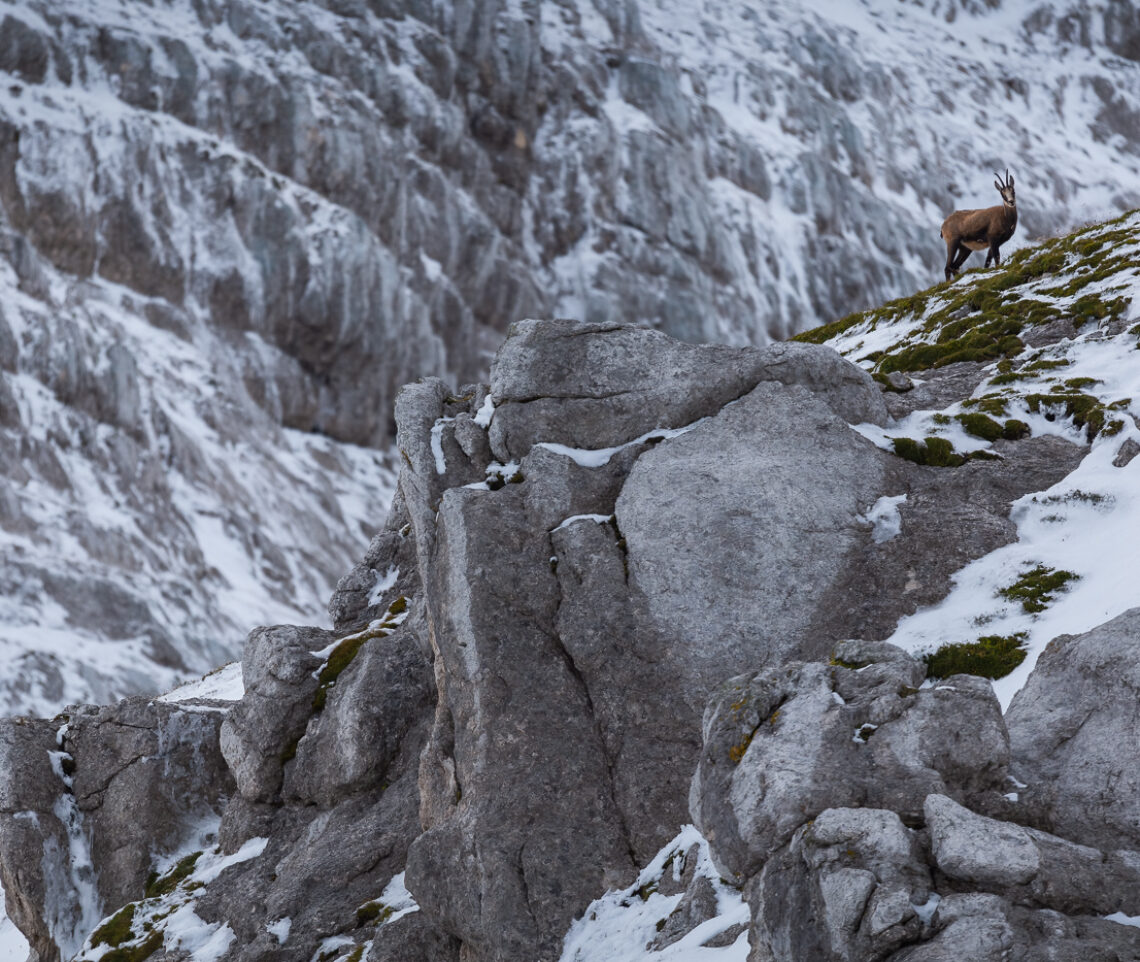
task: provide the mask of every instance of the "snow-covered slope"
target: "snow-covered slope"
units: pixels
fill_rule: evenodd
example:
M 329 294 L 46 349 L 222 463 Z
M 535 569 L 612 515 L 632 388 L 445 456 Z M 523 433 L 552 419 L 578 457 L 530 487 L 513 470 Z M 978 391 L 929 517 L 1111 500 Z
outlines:
M 1023 497 L 1013 508 L 1018 540 L 973 562 L 958 574 L 946 600 L 903 619 L 889 641 L 911 651 L 928 652 L 944 644 L 974 643 L 980 636 L 1016 637 L 1027 656 L 1014 671 L 994 683 L 1004 708 L 1023 685 L 1044 646 L 1058 635 L 1083 633 L 1140 604 L 1140 591 L 1132 574 L 1140 563 L 1140 545 L 1134 535 L 1140 522 L 1140 449 L 1140 324 L 1140 211 L 1018 253 L 1002 271 L 973 270 L 961 279 L 807 333 L 802 338 L 828 344 L 880 376 L 907 371 L 919 390 L 955 365 L 978 366 L 972 397 L 943 406 L 921 407 L 884 428 L 863 424 L 859 430 L 885 448 L 897 449 L 896 439 L 943 438 L 961 455 L 992 456 L 993 442 L 1002 436 L 1054 434 L 1089 447 L 1078 468 L 1052 487 Z
M 390 500 L 393 476 L 386 453 L 279 426 L 244 391 L 241 368 L 223 338 L 201 325 L 178 333 L 153 326 L 133 294 L 116 285 L 91 279 L 76 300 L 74 283 L 46 270 L 44 297 L 25 295 L 8 264 L 0 263 L 0 285 L 6 291 L 0 341 L 16 347 L 17 362 L 5 373 L 0 488 L 0 696 L 7 712 L 52 715 L 67 703 L 112 700 L 134 692 L 161 690 L 234 658 L 249 628 L 262 623 L 321 621 L 330 589 L 368 543 L 374 518 Z

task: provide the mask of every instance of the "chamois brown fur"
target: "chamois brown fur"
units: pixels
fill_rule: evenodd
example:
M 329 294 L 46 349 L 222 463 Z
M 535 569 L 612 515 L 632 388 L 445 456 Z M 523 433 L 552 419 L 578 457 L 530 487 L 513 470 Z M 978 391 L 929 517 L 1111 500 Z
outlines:
M 955 211 L 943 222 L 940 233 L 947 245 L 946 280 L 956 276 L 965 261 L 973 251 L 988 250 L 985 266 L 989 268 L 991 260 L 996 266 L 1000 265 L 999 246 L 1012 237 L 1017 225 L 1017 212 L 1013 178 L 1006 170 L 1006 183 L 995 173 L 995 185 L 1002 198 L 1002 204 L 984 209 Z

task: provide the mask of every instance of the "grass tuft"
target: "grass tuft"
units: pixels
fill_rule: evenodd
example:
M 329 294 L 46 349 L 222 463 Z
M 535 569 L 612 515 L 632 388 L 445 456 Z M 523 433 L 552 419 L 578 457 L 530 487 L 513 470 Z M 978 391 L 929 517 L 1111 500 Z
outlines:
M 1053 569 L 1043 565 L 1038 566 L 1022 574 L 1020 578 L 1010 586 L 999 590 L 998 594 L 1007 600 L 1020 602 L 1025 613 L 1039 613 L 1055 600 L 1055 593 L 1059 591 L 1069 582 L 1080 579 L 1078 575 L 1070 571 Z
M 1027 657 L 1023 646 L 1028 636 L 1024 632 L 1009 636 L 981 636 L 977 642 L 944 645 L 935 652 L 924 657 L 927 668 L 927 676 L 931 678 L 945 678 L 957 674 L 968 674 L 993 679 L 1003 678 L 1013 671 Z

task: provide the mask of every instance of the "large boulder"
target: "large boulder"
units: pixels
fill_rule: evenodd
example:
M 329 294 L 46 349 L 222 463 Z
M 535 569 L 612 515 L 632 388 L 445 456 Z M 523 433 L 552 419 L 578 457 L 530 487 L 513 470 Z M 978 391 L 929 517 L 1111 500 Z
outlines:
M 657 428 L 677 428 L 717 412 L 727 403 L 743 396 L 763 379 L 807 386 L 846 421 L 883 423 L 887 414 L 881 393 L 867 373 L 843 359 L 829 347 L 785 342 L 755 349 L 686 344 L 654 331 L 621 325 L 531 320 L 514 323 L 492 366 L 491 388 L 497 407 L 490 437 L 495 455 L 505 461 L 521 458 L 537 440 L 579 448 L 603 448 L 623 444 Z
M 986 680 L 958 675 L 934 687 L 922 687 L 924 664 L 890 645 L 849 642 L 837 647 L 835 664 L 795 663 L 728 680 L 715 691 L 704 717 L 704 743 L 691 790 L 692 818 L 710 843 L 712 854 L 723 875 L 743 884 L 808 820 L 828 808 L 866 807 L 890 809 L 912 823 L 922 819 L 925 797 L 932 792 L 949 794 L 985 806 L 994 805 L 1006 783 L 1008 740 L 997 700 Z
M 1013 759 L 1012 771 L 1026 786 L 1019 789 L 1021 807 L 1037 826 L 1089 845 L 1113 848 L 1123 846 L 1140 849 L 1140 746 L 1135 735 L 1140 728 L 1140 608 L 1134 608 L 1082 635 L 1061 635 L 1047 645 L 1023 689 L 1015 697 L 1006 715 Z

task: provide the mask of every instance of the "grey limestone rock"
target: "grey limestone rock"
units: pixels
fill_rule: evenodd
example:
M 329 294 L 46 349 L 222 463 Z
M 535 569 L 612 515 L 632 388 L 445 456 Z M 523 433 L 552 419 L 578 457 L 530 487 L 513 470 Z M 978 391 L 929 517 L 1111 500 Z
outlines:
M 226 717 L 220 732 L 220 748 L 236 780 L 238 791 L 246 800 L 268 802 L 277 799 L 281 789 L 284 763 L 293 757 L 311 716 L 313 699 L 319 686 L 317 675 L 324 659 L 316 653 L 328 647 L 336 638 L 332 633 L 320 629 L 279 626 L 254 630 L 247 641 L 242 662 L 245 695 Z
M 1025 685 L 1007 711 L 1014 774 L 1027 786 L 1019 791 L 1021 808 L 1037 827 L 1084 844 L 1108 850 L 1121 847 L 1140 850 L 1140 753 L 1135 734 L 1140 723 L 1140 663 L 1136 648 L 1140 635 L 1140 609 L 1133 609 L 1082 635 L 1062 635 L 1049 643 Z
M 816 602 L 839 577 L 849 555 L 867 537 L 856 521 L 861 509 L 875 501 L 883 485 L 885 468 L 881 453 L 852 430 L 818 398 L 803 387 L 765 382 L 686 434 L 650 450 L 635 463 L 615 507 L 617 522 L 627 544 L 630 585 L 642 606 L 641 616 L 676 641 L 690 691 L 702 695 L 723 679 L 726 667 L 823 653 L 832 640 L 806 634 Z M 702 640 L 682 649 L 683 639 Z
M 992 891 L 1016 902 L 1073 914 L 1105 915 L 1120 911 L 1129 916 L 1140 914 L 1140 853 L 1128 851 L 1104 852 L 1023 826 L 978 815 L 943 795 L 930 795 L 924 807 L 934 861 L 940 871 L 984 891 Z
M 409 855 L 408 886 L 422 906 L 486 958 L 552 958 L 577 906 L 586 903 L 606 882 L 633 870 L 620 816 L 612 800 L 609 775 L 585 688 L 551 628 L 559 594 L 545 539 L 535 538 L 526 520 L 524 483 L 492 492 L 457 488 L 444 493 L 438 516 L 438 554 L 428 590 L 432 599 L 433 635 L 445 680 L 442 696 L 453 725 L 455 777 L 459 792 L 451 815 L 417 838 Z
M 749 883 L 746 892 L 754 911 L 750 939 L 754 958 L 860 962 L 867 959 L 881 959 L 899 946 L 917 940 L 924 927 L 916 907 L 927 903 L 933 887 L 917 833 L 905 827 L 896 813 L 873 808 L 829 808 L 796 832 L 786 847 Z
M 351 794 L 384 788 L 386 774 L 396 757 L 409 730 L 429 716 L 434 688 L 430 667 L 424 656 L 425 645 L 415 637 L 415 628 L 397 628 L 393 634 L 368 639 L 329 690 L 323 710 L 312 714 L 296 749 L 295 759 L 286 765 L 282 791 L 287 799 L 329 807 Z M 413 616 L 409 624 L 423 623 Z
M 492 366 L 491 390 L 497 406 L 489 440 L 496 455 L 504 461 L 521 457 L 537 442 L 551 442 L 578 448 L 603 448 L 626 443 L 654 429 L 682 427 L 710 414 L 753 389 L 762 380 L 806 385 L 844 420 L 882 422 L 886 414 L 879 391 L 867 374 L 828 348 L 815 345 L 786 343 L 751 349 L 681 343 L 654 331 L 613 324 L 587 324 L 562 319 L 554 322 L 523 321 L 513 325 Z
M 795 663 L 728 680 L 715 692 L 704 717 L 704 743 L 690 795 L 691 812 L 723 874 L 742 883 L 754 876 L 806 821 L 828 808 L 861 806 L 890 809 L 910 821 L 921 819 L 926 795 L 936 791 L 963 798 L 994 799 L 1005 783 L 1009 744 L 998 704 L 987 681 L 959 675 L 933 688 L 916 688 L 924 673 L 921 664 L 901 653 L 855 645 L 838 649 L 836 665 Z M 880 658 L 856 669 L 843 666 L 844 657 Z
M 0 803 L 0 877 L 5 887 L 8 913 L 28 938 L 34 957 L 47 962 L 73 956 L 100 917 L 91 911 L 116 909 L 126 901 L 140 897 L 155 860 L 195 840 L 195 827 L 216 819 L 234 785 L 216 745 L 222 713 L 218 705 L 133 700 L 109 707 L 83 706 L 53 720 L 8 719 L 0 727 L 0 752 L 6 777 Z

